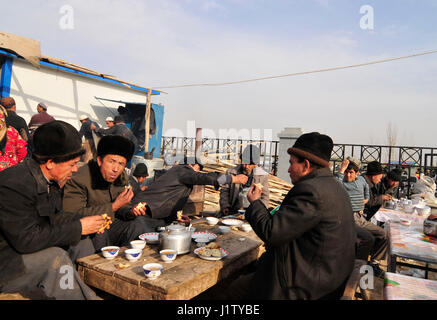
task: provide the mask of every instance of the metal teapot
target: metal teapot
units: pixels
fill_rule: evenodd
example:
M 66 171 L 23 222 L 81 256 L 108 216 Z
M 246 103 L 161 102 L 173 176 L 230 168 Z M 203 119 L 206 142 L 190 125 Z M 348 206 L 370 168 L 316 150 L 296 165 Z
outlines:
M 177 254 L 183 254 L 187 253 L 191 251 L 191 243 L 192 231 L 190 227 L 186 227 L 182 225 L 178 224 L 172 224 L 167 226 L 165 231 L 163 231 L 159 234 L 160 250 L 169 249 L 177 250 Z

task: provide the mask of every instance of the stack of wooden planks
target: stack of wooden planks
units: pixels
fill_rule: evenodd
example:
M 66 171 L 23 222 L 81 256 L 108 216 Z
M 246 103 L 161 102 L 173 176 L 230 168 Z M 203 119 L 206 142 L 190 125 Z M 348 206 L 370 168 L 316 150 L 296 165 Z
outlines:
M 289 191 L 291 189 L 292 185 L 277 177 L 273 175 L 269 174 L 269 179 L 270 201 L 269 209 L 273 208 L 280 204 L 285 196 Z M 220 207 L 219 204 L 220 194 L 220 190 L 215 190 L 214 186 L 205 186 L 205 192 L 204 211 L 219 211 Z M 221 160 L 218 164 L 206 164 L 203 169 L 204 172 L 216 172 L 225 173 L 227 169 L 232 168 L 236 165 L 233 163 Z

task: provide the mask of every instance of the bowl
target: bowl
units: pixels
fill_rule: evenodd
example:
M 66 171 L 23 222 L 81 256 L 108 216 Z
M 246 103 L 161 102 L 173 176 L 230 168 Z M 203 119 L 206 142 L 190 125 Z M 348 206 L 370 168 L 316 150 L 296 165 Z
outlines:
M 409 226 L 411 225 L 411 221 L 406 219 L 400 219 L 400 223 L 405 226 Z
M 230 227 L 226 226 L 219 226 L 219 231 L 223 234 L 225 234 L 229 232 L 230 231 Z
M 151 280 L 153 280 L 160 276 L 162 272 L 163 268 L 164 267 L 160 264 L 156 263 L 151 263 L 143 265 L 143 270 L 145 274 L 145 276 Z
M 252 228 L 250 224 L 248 223 L 243 223 L 240 227 L 244 232 L 248 232 L 252 230 Z
M 146 245 L 146 241 L 144 240 L 135 240 L 130 242 L 132 248 L 135 249 L 144 249 L 145 245 Z
M 116 246 L 109 246 L 101 248 L 102 253 L 105 258 L 110 260 L 115 258 L 118 255 L 120 248 Z
M 125 255 L 128 260 L 132 262 L 134 262 L 138 260 L 141 256 L 142 254 L 142 250 L 140 249 L 128 249 L 125 251 Z
M 431 210 L 432 209 L 428 206 L 417 205 L 416 207 L 415 207 L 418 214 L 418 215 L 422 216 L 426 216 L 430 214 Z
M 209 242 L 211 240 L 207 237 L 198 237 L 194 239 L 196 240 L 195 241 L 197 245 L 197 247 L 203 247 L 207 245 Z
M 172 262 L 176 259 L 177 255 L 177 251 L 176 250 L 168 249 L 164 249 L 159 252 L 162 260 L 167 263 L 171 263 Z
M 215 217 L 207 217 L 206 220 L 209 225 L 216 225 L 219 221 L 219 219 Z

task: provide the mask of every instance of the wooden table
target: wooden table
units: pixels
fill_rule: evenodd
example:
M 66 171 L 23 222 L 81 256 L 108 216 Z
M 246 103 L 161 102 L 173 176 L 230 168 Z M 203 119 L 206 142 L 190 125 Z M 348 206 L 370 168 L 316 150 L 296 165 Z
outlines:
M 258 258 L 264 251 L 264 247 L 259 239 L 253 232 L 232 231 L 223 235 L 218 232 L 218 225 L 213 227 L 202 224 L 195 226 L 197 231 L 209 231 L 218 235 L 216 241 L 220 246 L 228 251 L 229 255 L 220 261 L 209 261 L 198 258 L 193 252 L 196 247 L 193 241 L 191 253 L 180 255 L 171 263 L 165 263 L 160 259 L 159 250 L 159 245 L 148 245 L 144 248 L 142 257 L 136 262 L 128 262 L 123 252 L 128 248 L 123 247 L 116 258 L 112 260 L 107 260 L 100 254 L 95 254 L 78 260 L 78 271 L 85 283 L 89 285 L 121 298 L 131 300 L 144 300 L 148 299 L 161 300 L 187 300 L 196 296 L 220 282 L 236 274 L 243 268 Z M 151 280 L 145 277 L 142 267 L 145 263 L 161 263 L 165 269 L 159 278 Z M 115 267 L 118 263 L 130 263 L 130 267 L 120 270 Z
M 437 281 L 429 280 L 393 273 L 386 272 L 384 282 L 384 300 L 437 300 Z

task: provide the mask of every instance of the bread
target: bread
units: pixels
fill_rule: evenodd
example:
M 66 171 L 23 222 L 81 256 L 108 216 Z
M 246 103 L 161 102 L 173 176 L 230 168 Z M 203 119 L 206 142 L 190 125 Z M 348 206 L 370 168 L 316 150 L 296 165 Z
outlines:
M 218 249 L 213 249 L 211 250 L 211 254 L 213 257 L 217 257 L 220 258 L 222 255 L 220 250 Z
M 253 185 L 258 188 L 262 191 L 263 189 L 263 185 L 260 183 L 254 183 Z
M 216 242 L 211 242 L 205 246 L 206 248 L 211 249 L 217 249 L 221 248 L 219 246 Z
M 139 204 L 135 207 L 138 209 L 145 208 L 146 206 L 146 204 L 142 202 L 138 203 Z
M 106 213 L 102 215 L 102 218 L 105 219 L 105 223 L 104 224 L 98 231 L 98 232 L 102 232 L 103 231 L 108 227 L 111 222 L 111 217 Z

